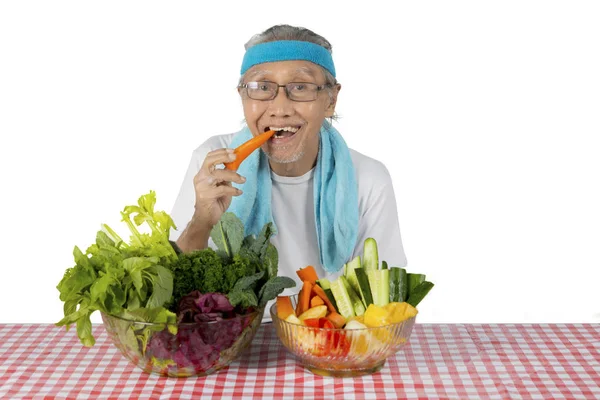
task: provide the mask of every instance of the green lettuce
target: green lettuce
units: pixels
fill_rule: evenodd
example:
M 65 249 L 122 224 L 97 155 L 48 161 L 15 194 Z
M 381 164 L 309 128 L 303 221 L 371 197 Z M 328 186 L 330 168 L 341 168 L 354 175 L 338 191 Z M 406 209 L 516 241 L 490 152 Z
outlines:
M 119 316 L 126 315 L 144 322 L 170 322 L 175 320 L 174 314 L 162 307 L 172 297 L 173 285 L 173 277 L 168 266 L 179 259 L 169 241 L 170 229 L 175 226 L 170 216 L 163 211 L 155 211 L 156 196 L 154 190 L 149 193 L 140 197 L 137 205 L 126 206 L 121 214 L 123 221 L 132 233 L 128 244 L 112 229 L 105 224 L 97 234 L 95 242 L 84 253 L 76 246 L 73 252 L 75 265 L 67 270 L 57 286 L 63 306 L 64 316 L 56 325 L 65 326 L 67 331 L 72 324 L 76 324 L 78 337 L 84 346 L 94 346 L 95 340 L 91 331 L 91 315 L 98 310 L 107 314 Z M 150 233 L 141 233 L 137 228 L 144 223 L 150 228 Z M 149 312 L 141 309 L 154 310 Z

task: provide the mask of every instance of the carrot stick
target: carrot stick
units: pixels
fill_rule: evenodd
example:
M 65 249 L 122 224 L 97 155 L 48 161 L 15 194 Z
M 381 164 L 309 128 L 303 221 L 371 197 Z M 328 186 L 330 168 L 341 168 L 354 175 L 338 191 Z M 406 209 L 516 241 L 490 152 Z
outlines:
M 316 295 L 312 297 L 310 301 L 310 306 L 311 308 L 319 305 L 323 305 L 324 303 L 324 301 L 318 296 Z
M 239 167 L 242 162 L 253 152 L 266 142 L 270 137 L 274 135 L 275 131 L 269 130 L 250 139 L 236 148 L 234 151 L 237 157 L 234 161 L 224 164 L 226 169 L 236 171 Z
M 311 284 L 315 285 L 316 281 L 318 280 L 318 276 L 313 266 L 307 266 L 307 267 L 297 270 L 297 274 L 302 281 L 307 281 L 311 282 Z
M 336 308 L 335 307 L 331 302 L 324 291 L 320 286 L 316 285 L 314 285 L 311 289 L 314 294 L 315 294 L 322 299 L 327 306 L 328 310 L 331 312 L 337 312 Z
M 312 290 L 313 285 L 308 281 L 303 281 L 303 285 L 298 297 L 298 302 L 296 310 L 296 315 L 299 316 L 310 308 L 310 297 Z

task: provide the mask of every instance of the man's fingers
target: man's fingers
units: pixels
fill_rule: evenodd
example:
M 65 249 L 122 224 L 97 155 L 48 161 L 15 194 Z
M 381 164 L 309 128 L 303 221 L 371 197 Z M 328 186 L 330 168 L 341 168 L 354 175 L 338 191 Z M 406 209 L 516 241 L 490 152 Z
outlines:
M 225 169 L 217 169 L 212 172 L 210 176 L 221 182 L 234 182 L 240 184 L 242 184 L 247 180 L 236 172 Z
M 197 190 L 196 193 L 197 199 L 200 201 L 213 200 L 221 197 L 228 196 L 238 196 L 242 194 L 242 191 L 226 183 L 215 184 L 213 183 L 202 188 L 202 190 Z
M 233 171 L 225 170 L 215 170 L 212 174 L 208 175 L 197 174 L 194 180 L 194 184 L 197 189 L 201 191 L 209 188 L 210 187 L 214 187 L 225 184 L 230 185 L 233 183 L 242 184 L 246 182 L 246 179 Z
M 207 201 L 211 202 L 222 197 L 229 197 L 242 195 L 242 191 L 232 186 L 232 183 L 242 184 L 247 180 L 241 176 L 237 172 L 220 168 L 216 168 L 217 165 L 235 160 L 235 154 L 233 154 L 233 149 L 218 149 L 207 154 L 202 166 L 194 178 L 194 183 L 197 201 L 203 202 Z
M 227 185 L 220 185 L 215 188 L 216 189 L 211 190 L 211 193 L 213 193 L 215 198 L 223 197 L 228 196 L 238 196 L 242 194 L 243 193 L 241 190 L 231 186 Z
M 216 168 L 217 165 L 227 163 L 235 160 L 236 156 L 233 152 L 233 149 L 220 149 L 212 152 L 208 153 L 201 168 L 201 169 L 209 172 L 213 172 Z

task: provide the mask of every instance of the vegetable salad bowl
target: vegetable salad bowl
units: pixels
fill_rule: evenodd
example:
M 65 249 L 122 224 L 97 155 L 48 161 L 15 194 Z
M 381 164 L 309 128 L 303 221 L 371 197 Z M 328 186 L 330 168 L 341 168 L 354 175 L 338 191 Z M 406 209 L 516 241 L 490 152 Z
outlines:
M 416 317 L 410 318 L 398 323 L 378 327 L 359 329 L 345 329 L 318 328 L 298 324 L 280 319 L 277 315 L 277 304 L 273 304 L 269 311 L 278 337 L 286 349 L 298 359 L 301 364 L 315 374 L 326 376 L 345 377 L 351 377 L 371 374 L 378 371 L 384 366 L 386 359 L 401 350 L 408 340 L 412 332 Z M 293 296 L 295 304 L 296 296 Z
M 206 376 L 226 367 L 240 355 L 250 344 L 260 326 L 264 308 L 249 313 L 215 321 L 179 323 L 175 324 L 138 322 L 102 313 L 103 322 L 110 338 L 114 344 L 127 359 L 147 373 L 173 377 Z

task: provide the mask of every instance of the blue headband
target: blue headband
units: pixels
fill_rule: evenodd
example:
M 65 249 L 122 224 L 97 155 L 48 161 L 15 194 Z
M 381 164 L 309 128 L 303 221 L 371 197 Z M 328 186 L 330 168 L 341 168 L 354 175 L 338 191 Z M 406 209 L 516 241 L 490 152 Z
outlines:
M 242 76 L 249 68 L 255 65 L 270 62 L 294 60 L 304 60 L 309 61 L 321 66 L 330 72 L 334 77 L 336 76 L 335 69 L 332 57 L 328 50 L 321 46 L 310 42 L 286 40 L 277 41 L 262 43 L 251 47 L 245 53 L 241 69 Z

